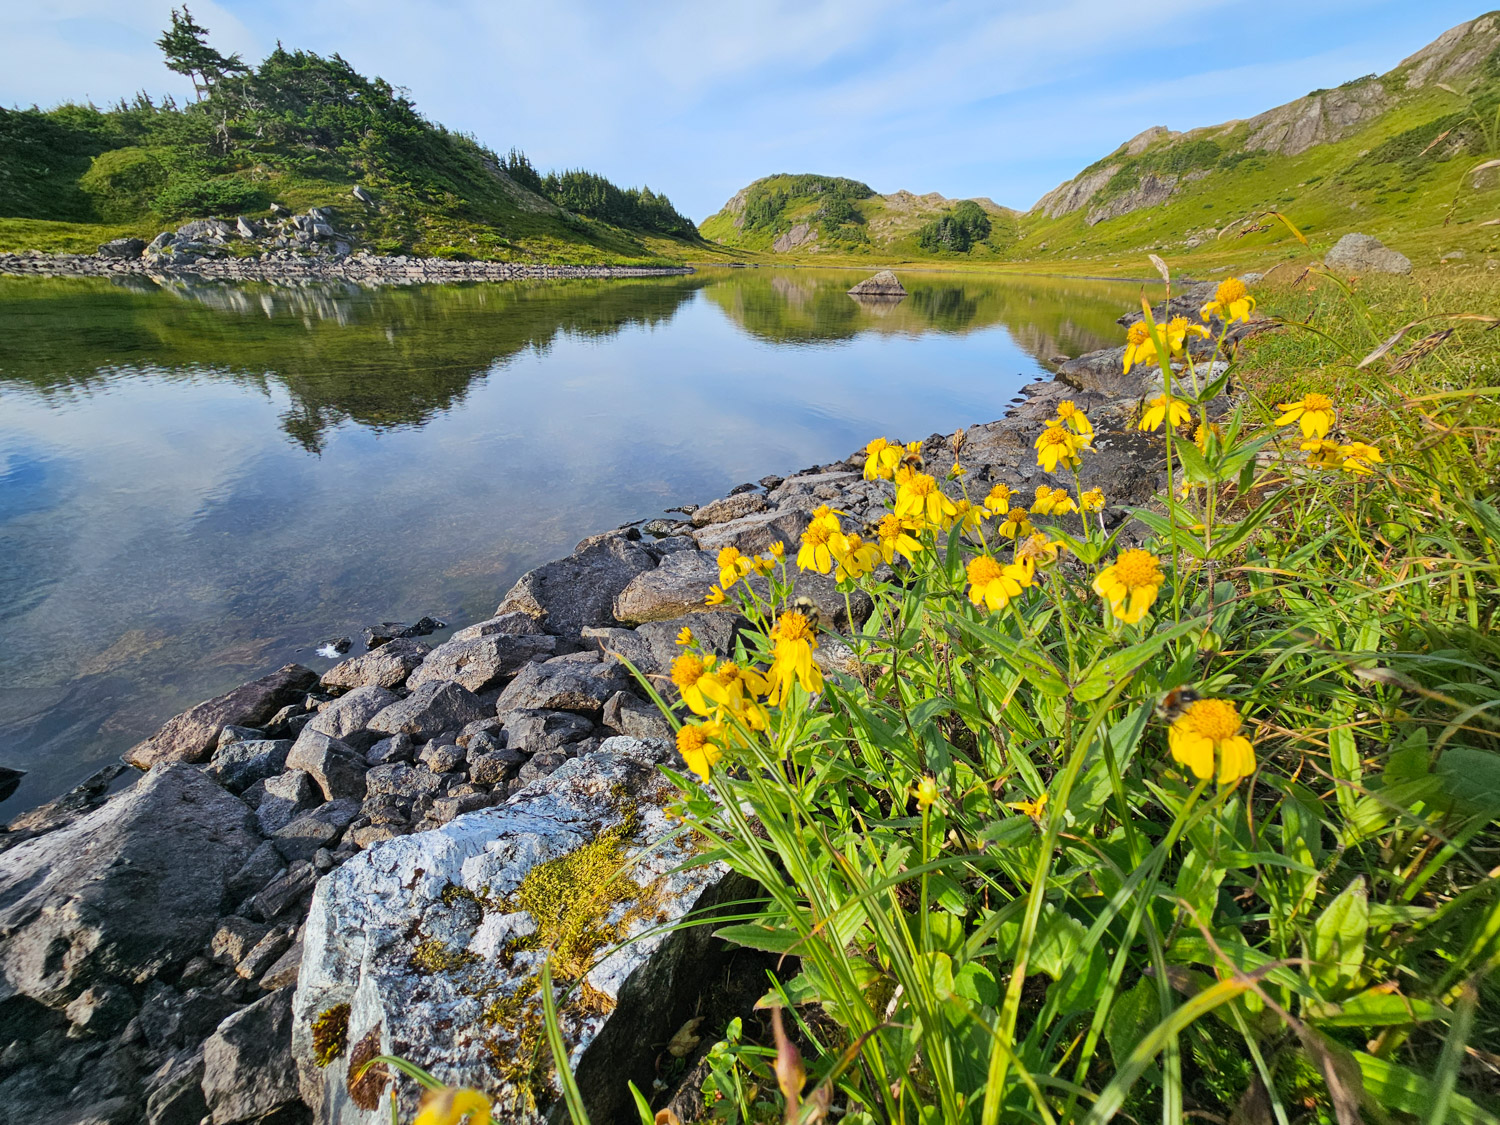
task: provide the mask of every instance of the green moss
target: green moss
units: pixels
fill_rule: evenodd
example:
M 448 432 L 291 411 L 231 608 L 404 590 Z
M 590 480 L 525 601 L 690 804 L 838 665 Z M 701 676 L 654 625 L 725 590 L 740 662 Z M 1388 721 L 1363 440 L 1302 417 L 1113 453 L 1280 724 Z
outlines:
M 454 951 L 437 939 L 427 939 L 417 944 L 408 961 L 416 971 L 428 974 L 451 971 L 478 962 L 478 956 L 468 951 Z
M 347 1051 L 349 1026 L 350 1004 L 342 1003 L 329 1008 L 318 1015 L 312 1024 L 312 1041 L 315 1064 L 321 1068 L 326 1067 Z

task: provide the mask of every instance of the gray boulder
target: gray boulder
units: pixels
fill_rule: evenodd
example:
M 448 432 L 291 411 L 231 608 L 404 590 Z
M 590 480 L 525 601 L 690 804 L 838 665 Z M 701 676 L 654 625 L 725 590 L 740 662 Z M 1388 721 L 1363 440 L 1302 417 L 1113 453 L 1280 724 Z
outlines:
M 259 1120 L 278 1108 L 298 1101 L 300 1094 L 291 1052 L 292 990 L 282 988 L 224 1020 L 204 1045 L 202 1088 L 215 1125 L 226 1125 Z
M 234 227 L 226 221 L 218 219 L 193 220 L 177 228 L 176 235 L 178 243 L 185 242 L 213 242 L 222 241 L 234 233 Z
M 427 739 L 445 731 L 458 730 L 471 721 L 489 717 L 491 711 L 471 692 L 459 684 L 448 681 L 430 681 L 421 685 L 407 698 L 384 709 L 369 722 L 369 729 L 387 735 L 406 733 L 417 739 Z
M 693 526 L 701 528 L 713 524 L 722 523 L 766 510 L 767 502 L 764 495 L 758 492 L 743 492 L 718 499 L 696 509 L 691 516 Z
M 351 188 L 351 193 L 355 199 L 367 206 L 373 206 L 375 201 L 368 191 L 360 185 L 356 184 Z
M 547 632 L 558 636 L 576 636 L 584 627 L 613 624 L 613 600 L 637 574 L 655 567 L 658 558 L 650 549 L 624 535 L 612 535 L 590 541 L 570 556 L 544 565 L 522 576 L 496 609 L 496 616 L 518 610 L 540 621 Z
M 316 807 L 323 799 L 319 786 L 306 771 L 293 769 L 265 781 L 265 793 L 256 811 L 257 826 L 262 834 L 270 836 L 304 811 Z
M 355 688 L 365 686 L 377 686 L 389 689 L 400 687 L 406 680 L 409 674 L 419 666 L 431 650 L 430 646 L 413 638 L 399 638 L 387 641 L 371 651 L 338 664 L 322 675 L 320 683 L 326 688 Z
M 673 737 L 673 730 L 669 721 L 655 705 L 629 692 L 619 691 L 606 702 L 601 719 L 602 725 L 617 734 L 640 738 L 669 739 Z
M 302 730 L 299 741 L 311 732 L 320 733 L 342 741 L 364 731 L 375 715 L 399 700 L 395 693 L 376 684 L 353 689 L 343 696 L 321 706 L 318 713 Z
M 496 714 L 503 715 L 510 711 L 523 709 L 569 711 L 598 716 L 606 699 L 627 685 L 623 669 L 613 662 L 602 663 L 594 653 L 580 653 L 546 662 L 526 665 L 500 694 L 495 705 Z M 593 661 L 585 663 L 581 658 L 587 657 Z
M 292 744 L 290 740 L 257 739 L 224 743 L 215 752 L 205 772 L 230 792 L 240 794 L 256 782 L 271 778 L 282 771 Z
M 358 800 L 341 798 L 327 802 L 319 807 L 294 819 L 274 834 L 273 841 L 279 853 L 290 863 L 312 860 L 319 848 L 334 849 L 344 831 L 359 813 L 360 804 Z
M 226 725 L 259 727 L 286 705 L 299 698 L 317 679 L 316 672 L 297 664 L 289 664 L 266 676 L 243 685 L 225 694 L 200 704 L 168 721 L 156 734 L 131 748 L 124 757 L 129 764 L 144 771 L 161 762 L 181 761 L 200 762 L 208 756 Z
M 456 682 L 472 692 L 479 692 L 500 682 L 531 661 L 548 657 L 556 651 L 557 638 L 549 635 L 515 635 L 497 633 L 460 640 L 453 639 L 435 648 L 407 680 L 408 687 L 415 689 L 428 682 L 444 680 Z
M 811 520 L 809 511 L 801 508 L 771 509 L 747 515 L 722 523 L 711 524 L 693 531 L 693 537 L 700 548 L 714 558 L 723 547 L 734 546 L 746 555 L 765 555 L 776 542 L 784 543 L 794 556 L 802 535 Z
M 616 597 L 613 604 L 613 614 L 620 621 L 631 624 L 682 617 L 686 614 L 709 610 L 704 599 L 719 581 L 719 570 L 714 556 L 705 552 L 684 550 L 668 554 L 659 566 L 636 576 Z
M 505 727 L 507 738 L 507 750 L 518 755 L 534 755 L 558 750 L 589 737 L 593 732 L 593 722 L 581 716 L 570 712 L 544 710 L 521 710 L 508 713 L 505 717 Z
M 1373 236 L 1351 233 L 1343 236 L 1325 255 L 1324 264 L 1331 269 L 1357 274 L 1379 273 L 1404 275 L 1411 273 L 1412 265 L 1408 258 L 1396 251 L 1386 247 Z
M 99 256 L 113 259 L 132 260 L 140 258 L 148 245 L 143 239 L 127 237 L 111 240 L 102 244 L 98 248 Z
M 513 611 L 457 630 L 449 641 L 462 641 L 495 634 L 530 635 L 540 635 L 545 633 L 535 618 L 523 612 Z
M 0 975 L 0 1003 L 20 994 L 56 1008 L 67 1004 L 92 985 L 115 981 L 138 985 L 194 955 L 212 933 L 225 898 L 226 884 L 259 844 L 247 807 L 197 770 L 185 765 L 167 765 L 151 771 L 135 785 L 73 824 L 0 853 Z
M 286 762 L 288 770 L 302 770 L 311 777 L 326 800 L 344 797 L 362 799 L 365 792 L 366 763 L 363 755 L 345 743 L 320 732 L 305 729 L 299 736 L 288 755 Z
M 908 293 L 891 270 L 882 270 L 871 277 L 857 284 L 847 292 L 852 296 L 895 297 L 904 297 Z

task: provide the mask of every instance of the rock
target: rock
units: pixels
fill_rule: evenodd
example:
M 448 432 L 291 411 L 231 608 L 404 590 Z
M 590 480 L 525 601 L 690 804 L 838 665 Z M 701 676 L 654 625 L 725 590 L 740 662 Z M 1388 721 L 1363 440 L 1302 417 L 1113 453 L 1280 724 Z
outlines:
M 445 797 L 434 801 L 431 816 L 440 824 L 446 824 L 458 816 L 480 809 L 488 807 L 497 801 L 490 793 L 477 792 L 467 794 Z
M 729 495 L 696 509 L 691 518 L 692 525 L 700 528 L 711 524 L 722 523 L 756 513 L 765 511 L 768 505 L 764 495 L 756 491 Z
M 240 216 L 236 218 L 235 231 L 242 238 L 248 240 L 257 238 L 260 232 L 256 224 L 245 216 Z
M 367 206 L 373 206 L 375 202 L 372 196 L 360 185 L 356 184 L 351 188 L 351 193 L 355 199 Z
M 176 243 L 202 241 L 220 241 L 229 237 L 234 231 L 234 226 L 218 218 L 191 221 L 180 226 L 176 232 Z
M 289 740 L 263 740 L 235 741 L 223 746 L 221 738 L 221 746 L 215 752 L 205 772 L 218 783 L 233 793 L 241 794 L 256 782 L 266 780 L 282 771 L 293 742 Z
M 449 641 L 465 641 L 495 634 L 528 635 L 543 635 L 544 631 L 534 618 L 524 612 L 512 611 L 455 631 Z
M 430 646 L 414 639 L 403 638 L 389 641 L 370 652 L 343 662 L 332 668 L 321 677 L 320 683 L 326 688 L 356 688 L 364 686 L 377 686 L 389 689 L 400 687 L 406 680 L 409 674 L 419 666 L 431 650 Z
M 389 622 L 367 628 L 364 634 L 365 642 L 368 648 L 374 649 L 394 640 L 424 636 L 444 627 L 444 623 L 429 616 L 425 616 L 412 624 Z
M 0 765 L 0 802 L 10 797 L 18 787 L 21 780 L 27 772 L 21 769 Z
M 101 1036 L 110 1036 L 121 1030 L 136 1012 L 136 1005 L 127 989 L 117 984 L 98 984 L 86 989 L 67 1005 L 65 1013 L 76 1033 Z
M 201 1089 L 203 1070 L 203 1053 L 201 1047 L 190 1053 L 185 1052 L 168 1059 L 147 1081 L 148 1093 L 145 1118 L 147 1125 L 197 1125 L 209 1111 Z
M 721 611 L 690 614 L 681 618 L 647 622 L 634 629 L 604 628 L 584 630 L 583 643 L 599 651 L 608 660 L 629 660 L 642 675 L 665 675 L 681 650 L 675 640 L 684 626 L 690 629 L 704 651 L 724 656 L 733 652 L 735 635 L 746 622 L 737 613 Z
M 229 905 L 235 905 L 265 886 L 283 872 L 286 865 L 272 842 L 266 841 L 259 846 L 231 878 L 227 886 Z
M 410 762 L 414 755 L 415 741 L 410 735 L 402 733 L 383 739 L 372 746 L 366 753 L 366 763 L 373 767 L 398 762 Z
M 369 722 L 369 729 L 384 734 L 406 733 L 417 739 L 427 739 L 445 731 L 456 730 L 473 721 L 490 716 L 491 712 L 474 694 L 459 684 L 447 681 L 430 681 L 421 685 L 407 698 L 384 709 Z
M 316 672 L 297 664 L 289 664 L 269 675 L 243 685 L 223 695 L 198 705 L 168 721 L 155 735 L 131 748 L 124 757 L 128 764 L 144 770 L 160 762 L 180 761 L 199 762 L 206 758 L 226 725 L 258 726 L 300 695 L 317 680 Z
M 223 965 L 234 966 L 268 933 L 268 927 L 239 916 L 229 916 L 221 920 L 209 944 L 210 954 L 215 961 Z
M 588 737 L 593 732 L 593 723 L 584 717 L 567 712 L 540 710 L 513 711 L 504 717 L 509 749 L 520 755 L 530 755 L 557 750 Z
M 148 987 L 142 1002 L 139 1018 L 144 1036 L 153 1050 L 159 1051 L 171 1047 L 180 1047 L 201 1042 L 237 1005 L 231 999 L 206 987 L 190 987 L 181 992 L 159 981 L 153 981 Z
M 882 270 L 875 275 L 857 284 L 847 292 L 852 296 L 905 297 L 907 292 L 892 271 Z
M 407 680 L 408 687 L 414 689 L 434 680 L 454 681 L 470 691 L 479 692 L 511 676 L 524 664 L 552 655 L 556 651 L 557 639 L 549 635 L 516 635 L 495 633 L 462 640 L 451 640 L 435 648 Z
M 353 689 L 345 695 L 320 707 L 318 714 L 304 729 L 299 736 L 299 741 L 311 732 L 320 733 L 339 740 L 351 740 L 351 736 L 363 732 L 372 718 L 385 708 L 398 701 L 398 697 L 391 691 L 376 684 Z
M 140 259 L 148 244 L 139 238 L 126 237 L 108 241 L 98 246 L 98 254 L 102 257 L 126 260 Z
M 292 747 L 286 760 L 288 770 L 299 770 L 308 774 L 317 785 L 325 800 L 346 797 L 362 799 L 365 793 L 365 781 L 366 763 L 363 755 L 345 743 L 309 728 L 304 730 Z
M 671 739 L 674 733 L 671 724 L 656 706 L 628 692 L 619 691 L 606 702 L 601 719 L 603 725 L 618 734 L 639 738 Z
M 715 558 L 721 549 L 731 546 L 750 556 L 767 554 L 774 543 L 784 543 L 794 557 L 802 535 L 811 521 L 810 511 L 800 508 L 770 509 L 723 523 L 712 524 L 694 531 L 693 536 L 699 548 Z
M 629 624 L 682 617 L 686 614 L 711 610 L 704 602 L 712 587 L 719 583 L 719 570 L 714 556 L 698 551 L 679 551 L 668 555 L 658 567 L 635 576 L 615 599 L 612 607 L 615 618 Z
M 1398 252 L 1385 247 L 1379 240 L 1364 234 L 1351 233 L 1343 236 L 1325 255 L 1324 264 L 1331 269 L 1357 274 L 1383 273 L 1390 274 L 1410 274 L 1412 267 L 1410 260 Z
M 320 848 L 331 848 L 336 845 L 345 830 L 359 813 L 360 801 L 340 797 L 294 819 L 274 834 L 273 842 L 280 853 L 288 862 L 311 861 Z
M 245 980 L 260 980 L 292 944 L 297 932 L 296 926 L 288 924 L 271 928 L 264 935 L 244 956 L 235 966 L 236 975 Z
M 577 636 L 584 627 L 613 624 L 612 610 L 614 598 L 641 572 L 654 568 L 658 559 L 649 548 L 623 535 L 613 534 L 593 542 L 568 557 L 539 567 L 522 576 L 496 609 L 496 616 L 519 610 L 540 621 L 546 632 L 559 636 Z
M 153 769 L 133 787 L 71 825 L 0 853 L 0 968 L 0 1003 L 19 994 L 56 1008 L 66 1004 L 92 985 L 111 980 L 140 985 L 193 955 L 211 935 L 225 897 L 225 885 L 259 844 L 245 806 L 194 768 L 175 764 Z
M 254 1121 L 282 1106 L 296 1102 L 300 1097 L 291 1052 L 292 989 L 280 989 L 226 1019 L 204 1044 L 204 1069 L 202 1088 L 215 1125 Z
M 256 824 L 263 835 L 270 836 L 306 810 L 314 808 L 325 800 L 319 785 L 307 771 L 292 769 L 265 781 L 264 795 L 256 810 Z
M 614 663 L 602 663 L 591 653 L 576 654 L 591 658 L 595 663 L 583 663 L 570 657 L 526 665 L 500 694 L 495 705 L 496 714 L 502 715 L 515 710 L 538 710 L 571 711 L 594 715 L 601 711 L 604 703 L 614 692 L 626 686 L 623 670 Z
M 806 222 L 800 222 L 795 224 L 787 231 L 779 235 L 772 243 L 772 250 L 778 253 L 786 253 L 817 241 L 818 237 L 818 228 Z
M 310 862 L 301 861 L 291 865 L 287 870 L 264 888 L 246 904 L 247 913 L 268 922 L 278 918 L 310 892 L 317 882 L 317 873 Z
M 725 972 L 707 929 L 695 928 L 669 939 L 670 921 L 716 901 L 707 891 L 723 877 L 719 867 L 676 870 L 688 857 L 661 808 L 673 790 L 655 768 L 671 754 L 665 745 L 615 738 L 587 757 L 568 762 L 544 783 L 524 790 L 504 806 L 473 812 L 433 831 L 378 843 L 326 877 L 315 895 L 305 934 L 305 953 L 294 1002 L 293 1051 L 305 1099 L 328 1125 L 366 1125 L 378 1119 L 353 1104 L 346 1084 L 348 1061 L 322 1069 L 313 1064 L 312 1025 L 321 1012 L 349 1003 L 348 1041 L 372 1052 L 396 1048 L 418 1066 L 435 1067 L 445 1081 L 477 1084 L 509 1106 L 517 1092 L 496 1081 L 491 1049 L 508 1055 L 539 1028 L 537 1002 L 521 997 L 512 1015 L 487 1023 L 479 997 L 507 998 L 535 979 L 540 953 L 524 948 L 500 957 L 512 937 L 536 932 L 537 922 L 509 899 L 537 864 L 574 854 L 634 809 L 638 830 L 625 849 L 637 888 L 599 920 L 623 924 L 630 939 L 592 968 L 586 980 L 612 1001 L 613 1015 L 585 1014 L 564 1004 L 563 1031 L 590 1082 L 584 1094 L 594 1121 L 633 1120 L 626 1082 L 649 1083 L 654 1058 L 691 1011 L 700 981 Z M 399 1084 L 403 1120 L 415 1109 L 411 1083 Z M 630 906 L 649 896 L 651 908 L 626 919 Z M 473 891 L 492 906 L 450 892 L 453 886 Z M 540 1117 L 520 1111 L 506 1120 L 535 1123 Z M 386 1084 L 368 1090 L 383 1110 Z M 417 947 L 432 951 L 424 965 L 412 963 Z
M 452 772 L 461 768 L 465 765 L 467 758 L 465 750 L 454 743 L 435 740 L 426 745 L 418 756 L 418 760 L 425 764 L 432 773 Z
M 296 985 L 297 979 L 303 954 L 303 945 L 300 932 L 292 943 L 263 974 L 259 982 L 260 987 L 269 991 Z
M 404 763 L 395 763 L 373 768 L 366 776 L 368 797 L 395 796 L 410 798 L 441 793 L 444 784 L 441 777 L 424 768 L 420 769 Z
M 496 750 L 471 754 L 469 761 L 469 775 L 472 782 L 483 785 L 495 785 L 500 784 L 512 777 L 525 760 L 525 755 L 518 750 L 507 746 Z

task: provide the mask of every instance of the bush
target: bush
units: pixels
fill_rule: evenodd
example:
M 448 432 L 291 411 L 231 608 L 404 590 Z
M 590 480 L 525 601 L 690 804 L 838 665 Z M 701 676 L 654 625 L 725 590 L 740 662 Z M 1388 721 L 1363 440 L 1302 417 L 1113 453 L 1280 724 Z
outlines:
M 157 196 L 153 205 L 160 218 L 169 219 L 233 214 L 261 210 L 269 206 L 270 198 L 263 188 L 239 176 L 230 176 L 208 179 L 174 178 Z
M 991 234 L 991 224 L 988 216 L 978 204 L 965 199 L 939 217 L 922 226 L 917 233 L 919 245 L 930 252 L 946 250 L 961 253 L 968 252 L 975 243 L 985 240 Z
M 166 184 L 167 172 L 155 154 L 149 150 L 130 146 L 107 151 L 94 158 L 91 167 L 80 179 L 80 187 L 93 199 L 95 211 L 104 221 L 126 221 L 139 217 L 152 209 Z

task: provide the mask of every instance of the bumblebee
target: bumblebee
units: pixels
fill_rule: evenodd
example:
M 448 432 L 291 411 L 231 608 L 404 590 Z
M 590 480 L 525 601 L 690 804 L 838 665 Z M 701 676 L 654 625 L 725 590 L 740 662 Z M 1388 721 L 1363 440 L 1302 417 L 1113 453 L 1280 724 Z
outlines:
M 821 613 L 816 603 L 810 598 L 804 595 L 798 595 L 791 599 L 789 610 L 801 614 L 808 622 L 815 632 L 821 627 Z
M 1183 685 L 1167 691 L 1156 706 L 1156 714 L 1164 723 L 1171 723 L 1179 719 L 1189 705 L 1203 698 L 1192 686 Z

